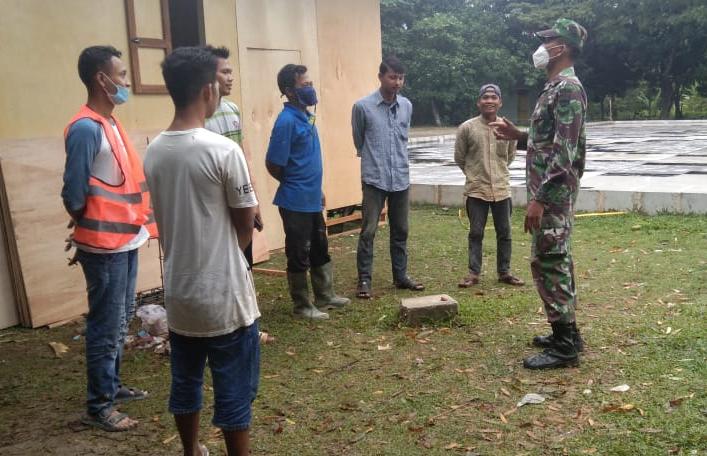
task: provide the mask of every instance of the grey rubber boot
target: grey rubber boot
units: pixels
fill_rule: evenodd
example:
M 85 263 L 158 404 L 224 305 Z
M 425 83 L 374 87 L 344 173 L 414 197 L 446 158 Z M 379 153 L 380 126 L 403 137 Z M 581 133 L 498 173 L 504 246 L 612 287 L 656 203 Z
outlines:
M 314 291 L 315 301 L 314 305 L 318 308 L 324 309 L 342 308 L 350 303 L 350 299 L 337 296 L 333 290 L 333 267 L 331 261 L 321 266 L 315 268 L 311 268 L 310 272 L 313 291 Z
M 301 272 L 293 273 L 288 271 L 287 275 L 289 291 L 294 305 L 293 313 L 295 317 L 305 318 L 315 320 L 325 320 L 330 317 L 327 313 L 319 311 L 311 302 L 309 296 L 309 291 L 306 272 Z

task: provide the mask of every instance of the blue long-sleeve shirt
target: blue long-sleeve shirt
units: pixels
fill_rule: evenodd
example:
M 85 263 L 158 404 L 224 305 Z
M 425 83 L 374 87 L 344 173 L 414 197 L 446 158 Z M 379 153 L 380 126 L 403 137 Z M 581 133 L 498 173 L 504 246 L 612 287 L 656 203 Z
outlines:
M 93 163 L 101 148 L 102 138 L 101 125 L 87 117 L 77 121 L 70 127 L 65 142 L 66 158 L 61 195 L 64 205 L 71 212 L 79 211 L 84 208 L 89 188 L 89 180 Z
M 409 186 L 409 160 L 407 148 L 408 134 L 413 110 L 411 102 L 405 97 L 398 95 L 391 105 L 386 103 L 378 89 L 371 94 L 361 99 L 354 104 L 352 112 L 352 128 L 354 144 L 361 159 L 361 176 L 364 183 L 389 192 L 406 190 Z

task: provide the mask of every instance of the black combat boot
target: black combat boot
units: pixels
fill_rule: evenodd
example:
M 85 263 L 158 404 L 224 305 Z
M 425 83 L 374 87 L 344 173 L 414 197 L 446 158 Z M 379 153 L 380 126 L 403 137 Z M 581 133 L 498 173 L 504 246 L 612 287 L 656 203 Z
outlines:
M 553 331 L 552 337 L 554 342 L 552 346 L 539 353 L 525 359 L 523 362 L 524 367 L 530 369 L 544 369 L 564 367 L 573 367 L 579 365 L 579 357 L 578 352 L 574 344 L 575 334 L 572 324 L 556 322 L 551 324 Z
M 549 348 L 553 346 L 554 342 L 553 336 L 554 335 L 550 334 L 546 336 L 535 336 L 532 340 L 532 344 L 537 347 L 542 348 Z M 572 325 L 574 340 L 574 344 L 577 352 L 583 352 L 584 346 L 584 342 L 577 327 L 576 326 L 576 322 L 574 322 L 570 325 Z

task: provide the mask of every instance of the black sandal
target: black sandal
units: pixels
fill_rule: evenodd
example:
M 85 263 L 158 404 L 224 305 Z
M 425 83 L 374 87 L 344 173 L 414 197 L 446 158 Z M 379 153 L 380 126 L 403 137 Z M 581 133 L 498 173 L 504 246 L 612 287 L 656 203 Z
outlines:
M 357 288 L 356 295 L 358 299 L 372 299 L 370 283 L 369 282 L 364 280 L 365 281 L 360 281 Z
M 407 275 L 404 279 L 395 283 L 395 287 L 399 289 L 406 289 L 414 291 L 422 291 L 425 289 L 424 285 L 416 281 Z

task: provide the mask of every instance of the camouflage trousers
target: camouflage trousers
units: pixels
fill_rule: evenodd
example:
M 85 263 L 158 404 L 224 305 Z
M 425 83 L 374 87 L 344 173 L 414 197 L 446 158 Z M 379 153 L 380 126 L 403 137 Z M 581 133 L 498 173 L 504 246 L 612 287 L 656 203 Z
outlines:
M 572 216 L 561 214 L 544 214 L 540 229 L 535 231 L 532 235 L 531 262 L 531 270 L 536 288 L 544 305 L 545 312 L 549 322 L 571 323 L 575 321 L 576 295 L 576 284 L 570 243 L 572 228 Z

